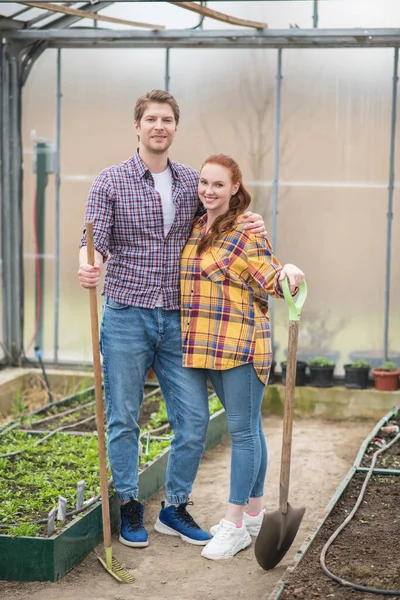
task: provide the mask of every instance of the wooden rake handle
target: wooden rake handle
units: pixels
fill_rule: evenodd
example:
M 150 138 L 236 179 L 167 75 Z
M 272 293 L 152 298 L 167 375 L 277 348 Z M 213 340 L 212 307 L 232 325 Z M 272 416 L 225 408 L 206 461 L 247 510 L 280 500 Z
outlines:
M 103 533 L 105 548 L 111 548 L 111 531 L 109 507 L 108 482 L 107 472 L 106 449 L 104 425 L 103 392 L 102 394 L 102 372 L 100 356 L 99 341 L 98 308 L 97 303 L 97 287 L 89 288 L 91 327 L 92 346 L 95 390 L 96 422 L 98 437 L 98 444 L 100 475 L 100 484 L 102 503 Z M 92 222 L 86 222 L 87 251 L 87 256 L 88 264 L 94 266 L 95 262 L 95 257 L 93 227 Z

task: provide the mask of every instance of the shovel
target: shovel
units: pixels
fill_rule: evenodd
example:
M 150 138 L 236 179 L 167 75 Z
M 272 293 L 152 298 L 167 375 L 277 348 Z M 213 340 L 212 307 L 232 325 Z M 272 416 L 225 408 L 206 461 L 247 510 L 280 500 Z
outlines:
M 99 344 L 98 312 L 97 305 L 97 288 L 89 288 L 90 300 L 91 329 L 94 373 L 96 415 L 96 423 L 98 435 L 98 445 L 100 476 L 100 483 L 102 506 L 103 536 L 104 540 L 105 559 L 99 556 L 97 557 L 107 572 L 120 582 L 125 583 L 130 583 L 134 581 L 134 577 L 124 569 L 117 559 L 112 554 L 111 531 L 109 507 L 109 500 L 104 422 L 101 366 Z M 95 262 L 94 247 L 93 225 L 90 221 L 86 223 L 87 247 L 87 256 L 88 264 L 94 266 Z
M 291 546 L 296 536 L 306 508 L 295 508 L 288 503 L 290 467 L 294 404 L 294 397 L 296 373 L 296 361 L 300 313 L 307 296 L 307 288 L 305 280 L 301 284 L 298 296 L 295 303 L 290 293 L 287 278 L 282 283 L 283 293 L 289 309 L 289 330 L 287 364 L 282 447 L 279 500 L 280 508 L 276 511 L 265 514 L 261 528 L 255 543 L 255 554 L 258 564 L 265 570 L 273 569 L 283 558 Z

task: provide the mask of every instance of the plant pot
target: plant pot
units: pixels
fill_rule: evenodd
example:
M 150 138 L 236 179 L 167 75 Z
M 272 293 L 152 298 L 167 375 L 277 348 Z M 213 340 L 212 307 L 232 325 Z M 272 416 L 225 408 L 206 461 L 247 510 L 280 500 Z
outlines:
M 333 386 L 333 375 L 335 366 L 328 366 L 324 367 L 318 366 L 309 366 L 310 374 L 310 385 L 314 387 L 327 388 Z
M 376 389 L 380 391 L 394 391 L 398 390 L 399 386 L 399 381 L 400 369 L 395 371 L 384 371 L 377 369 L 373 369 L 372 373 L 374 376 L 374 380 Z
M 303 361 L 297 361 L 296 366 L 296 376 L 295 385 L 299 387 L 300 386 L 304 386 L 305 384 L 306 375 L 305 370 L 306 372 L 307 363 Z M 282 377 L 282 382 L 285 386 L 286 382 L 286 374 L 287 364 L 284 360 L 282 363 L 281 361 Z
M 350 363 L 344 366 L 345 374 L 345 387 L 351 389 L 365 389 L 368 385 L 369 367 L 352 367 Z
M 274 359 L 271 364 L 270 371 L 269 375 L 268 384 L 273 384 L 275 381 L 275 370 L 276 362 Z

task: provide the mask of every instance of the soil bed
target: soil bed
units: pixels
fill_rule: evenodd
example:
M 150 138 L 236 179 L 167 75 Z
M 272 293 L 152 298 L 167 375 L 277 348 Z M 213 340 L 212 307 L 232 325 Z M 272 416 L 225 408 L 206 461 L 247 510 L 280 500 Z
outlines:
M 326 566 L 335 575 L 358 585 L 387 590 L 400 590 L 400 556 L 398 543 L 400 538 L 400 476 L 374 475 L 369 482 L 364 498 L 357 512 L 328 550 L 326 558 Z M 299 564 L 290 575 L 280 598 L 287 600 L 309 600 L 313 598 L 347 600 L 364 600 L 397 597 L 358 591 L 340 585 L 324 574 L 320 564 L 320 554 L 326 542 L 348 515 L 357 499 L 365 477 L 363 472 L 354 476 Z
M 0 426 L 1 426 L 19 417 L 23 417 L 46 406 L 49 402 L 49 395 L 43 375 L 40 373 L 31 373 L 25 377 L 20 389 L 15 391 L 13 400 L 9 411 L 5 414 L 0 414 Z M 89 373 L 87 378 L 82 374 L 75 377 L 66 377 L 64 381 L 54 384 L 50 375 L 50 386 L 52 397 L 54 402 L 58 402 L 64 398 L 77 393 L 90 386 L 93 380 Z
M 57 505 L 59 495 L 67 499 L 67 514 L 75 509 L 77 483 L 81 480 L 85 481 L 85 501 L 92 501 L 99 493 L 99 477 L 97 439 L 97 432 L 91 431 L 85 436 L 82 428 L 75 436 L 69 433 L 77 430 L 73 419 L 87 418 L 87 412 L 96 410 L 93 403 L 80 412 L 75 405 L 68 408 L 74 412 L 62 416 L 57 412 L 62 406 L 50 407 L 49 412 L 55 412 L 57 418 L 35 423 L 39 429 L 44 425 L 48 425 L 53 430 L 60 426 L 70 428 L 60 432 L 51 431 L 47 433 L 38 430 L 37 436 L 17 429 L 3 433 L 0 437 L 0 471 L 3 475 L 0 481 L 0 534 L 38 536 L 47 535 L 47 524 L 37 522 L 46 519 L 50 510 Z M 156 393 L 145 400 L 141 417 L 141 433 L 142 455 L 139 461 L 139 469 L 143 470 L 169 446 L 171 432 L 167 419 L 166 408 L 156 387 L 152 389 Z M 217 398 L 213 397 L 208 401 L 211 415 L 220 410 L 221 406 Z M 64 522 L 57 522 L 57 528 L 63 527 L 74 515 L 70 515 Z M 95 419 L 91 419 L 86 425 L 96 427 Z M 87 396 L 83 402 L 87 405 Z
M 113 537 L 113 548 L 116 558 L 127 568 L 131 570 L 136 579 L 131 586 L 122 586 L 111 577 L 100 564 L 95 553 L 89 555 L 58 583 L 20 583 L 0 581 L 0 596 L 2 600 L 118 600 L 230 600 L 266 600 L 292 562 L 297 549 L 322 513 L 324 508 L 353 462 L 360 445 L 371 430 L 376 421 L 360 421 L 327 422 L 315 419 L 299 420 L 294 425 L 290 498 L 294 506 L 306 505 L 307 509 L 297 539 L 280 565 L 271 571 L 263 571 L 256 562 L 253 545 L 230 560 L 222 561 L 208 561 L 200 556 L 201 547 L 183 542 L 178 537 L 157 534 L 153 528 L 166 493 L 161 489 L 145 506 L 145 525 L 149 532 L 150 546 L 143 549 L 128 548 L 119 543 L 117 532 Z M 217 523 L 224 515 L 229 487 L 231 448 L 228 435 L 220 445 L 204 455 L 191 495 L 194 505 L 190 507 L 190 512 L 198 523 L 206 529 Z M 265 417 L 262 422 L 267 435 L 269 460 L 265 501 L 268 510 L 275 510 L 279 505 L 279 482 L 282 436 L 282 419 L 275 417 Z M 103 548 L 100 543 L 96 550 L 101 556 Z M 314 600 L 310 593 L 308 600 Z M 338 594 L 334 600 L 341 600 Z
M 83 394 L 80 398 L 65 401 L 54 406 L 50 406 L 46 409 L 35 415 L 23 417 L 21 428 L 30 431 L 51 431 L 67 425 L 70 426 L 69 431 L 82 432 L 91 432 L 96 431 L 95 410 L 95 402 L 92 395 Z M 152 414 L 158 411 L 162 397 L 157 387 L 146 386 L 138 423 L 141 428 L 148 424 Z M 76 423 L 75 427 L 71 426 Z
M 391 441 L 397 434 L 395 431 L 389 431 L 385 428 L 393 426 L 392 427 L 396 428 L 396 426 L 400 428 L 400 411 L 398 411 L 396 415 L 392 417 L 385 427 L 382 428 L 374 439 L 369 445 L 363 458 L 361 463 L 361 467 L 370 467 L 371 462 L 374 452 Z M 396 443 L 386 451 L 378 455 L 375 468 L 380 468 L 400 470 L 400 443 Z

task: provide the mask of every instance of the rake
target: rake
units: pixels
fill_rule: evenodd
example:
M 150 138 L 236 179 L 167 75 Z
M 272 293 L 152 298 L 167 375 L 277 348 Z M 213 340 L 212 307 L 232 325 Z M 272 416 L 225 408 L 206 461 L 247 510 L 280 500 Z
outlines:
M 91 329 L 94 373 L 96 416 L 96 421 L 98 437 L 98 444 L 100 475 L 100 484 L 102 504 L 103 537 L 104 541 L 105 559 L 99 556 L 98 559 L 105 569 L 118 581 L 122 583 L 130 583 L 134 581 L 134 577 L 128 572 L 123 567 L 113 555 L 112 550 L 108 487 L 104 419 L 102 385 L 102 377 L 99 344 L 98 310 L 97 303 L 97 288 L 89 288 L 90 298 Z M 86 222 L 87 249 L 87 259 L 89 264 L 93 266 L 95 265 L 93 225 L 91 222 Z

